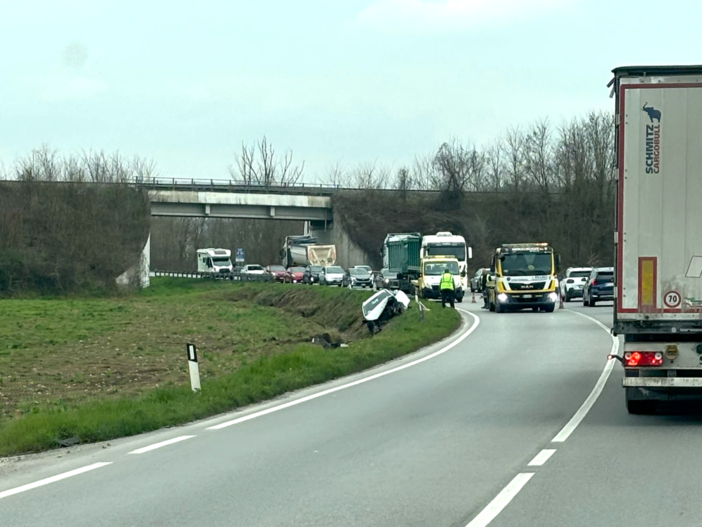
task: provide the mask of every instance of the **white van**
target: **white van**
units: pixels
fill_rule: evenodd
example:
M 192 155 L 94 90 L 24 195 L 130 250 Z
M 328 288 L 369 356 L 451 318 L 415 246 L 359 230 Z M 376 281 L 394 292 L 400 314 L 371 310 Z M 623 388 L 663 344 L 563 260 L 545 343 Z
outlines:
M 233 266 L 231 260 L 231 250 L 216 248 L 210 248 L 206 249 L 197 249 L 197 257 L 198 273 L 221 274 L 228 274 L 233 272 Z

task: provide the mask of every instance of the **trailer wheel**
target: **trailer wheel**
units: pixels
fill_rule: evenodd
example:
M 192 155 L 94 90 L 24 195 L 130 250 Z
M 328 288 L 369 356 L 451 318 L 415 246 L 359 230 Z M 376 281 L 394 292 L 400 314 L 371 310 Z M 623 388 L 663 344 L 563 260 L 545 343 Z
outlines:
M 625 393 L 627 410 L 631 415 L 646 415 L 654 413 L 656 408 L 656 400 L 645 400 L 633 398 L 629 391 L 631 389 L 627 388 Z
M 655 402 L 651 401 L 635 400 L 627 400 L 627 409 L 629 414 L 636 415 L 648 415 L 654 413 L 655 409 Z

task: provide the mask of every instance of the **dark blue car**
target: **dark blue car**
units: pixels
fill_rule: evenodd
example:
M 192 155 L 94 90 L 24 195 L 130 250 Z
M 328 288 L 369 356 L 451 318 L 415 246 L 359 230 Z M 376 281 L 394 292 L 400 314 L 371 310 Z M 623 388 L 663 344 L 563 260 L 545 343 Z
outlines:
M 611 267 L 602 267 L 593 269 L 583 289 L 583 306 L 595 307 L 597 301 L 609 301 L 614 300 L 614 269 Z

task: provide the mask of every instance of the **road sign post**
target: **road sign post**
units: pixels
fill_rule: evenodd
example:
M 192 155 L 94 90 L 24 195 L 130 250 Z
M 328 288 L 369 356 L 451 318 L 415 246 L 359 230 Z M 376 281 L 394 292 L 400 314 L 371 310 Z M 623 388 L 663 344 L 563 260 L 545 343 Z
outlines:
M 199 369 L 196 345 L 188 343 L 186 347 L 188 361 L 191 384 L 192 391 L 198 393 L 201 389 Z
M 242 248 L 237 248 L 235 252 L 235 262 L 238 264 L 243 264 L 245 261 L 245 250 Z

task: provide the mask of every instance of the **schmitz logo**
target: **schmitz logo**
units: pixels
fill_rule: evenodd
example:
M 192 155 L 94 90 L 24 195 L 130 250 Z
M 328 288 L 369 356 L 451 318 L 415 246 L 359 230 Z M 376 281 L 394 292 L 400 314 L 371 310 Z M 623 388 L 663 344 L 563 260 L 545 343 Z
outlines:
M 642 107 L 642 111 L 646 112 L 650 120 L 650 124 L 646 124 L 645 137 L 646 146 L 645 155 L 646 174 L 658 174 L 660 170 L 661 119 L 662 115 L 661 111 L 651 106 L 646 102 Z

